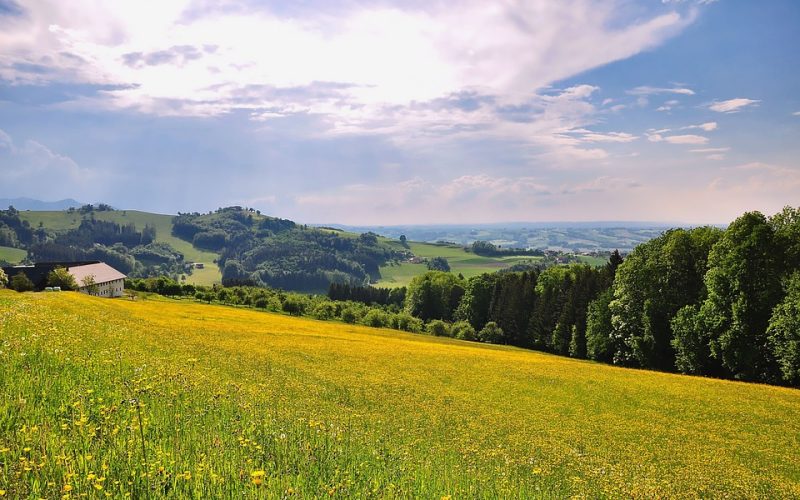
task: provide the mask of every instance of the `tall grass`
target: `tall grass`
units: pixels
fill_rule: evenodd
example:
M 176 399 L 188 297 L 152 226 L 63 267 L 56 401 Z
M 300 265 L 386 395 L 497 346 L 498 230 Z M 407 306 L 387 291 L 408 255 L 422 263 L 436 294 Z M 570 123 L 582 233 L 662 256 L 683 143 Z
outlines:
M 800 497 L 800 391 L 615 368 L 519 350 L 186 302 L 109 300 L 74 294 L 18 294 L 0 290 L 0 494 L 12 497 L 286 497 L 431 498 L 631 497 L 729 496 L 734 497 Z

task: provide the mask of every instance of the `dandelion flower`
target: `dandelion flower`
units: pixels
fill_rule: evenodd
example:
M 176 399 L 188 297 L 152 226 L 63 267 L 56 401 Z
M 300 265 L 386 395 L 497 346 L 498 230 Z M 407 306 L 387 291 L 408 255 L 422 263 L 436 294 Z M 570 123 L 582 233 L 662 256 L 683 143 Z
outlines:
M 258 471 L 253 471 L 251 474 L 251 479 L 252 483 L 258 486 L 260 486 L 263 482 L 265 475 L 265 471 L 263 470 L 256 470 Z

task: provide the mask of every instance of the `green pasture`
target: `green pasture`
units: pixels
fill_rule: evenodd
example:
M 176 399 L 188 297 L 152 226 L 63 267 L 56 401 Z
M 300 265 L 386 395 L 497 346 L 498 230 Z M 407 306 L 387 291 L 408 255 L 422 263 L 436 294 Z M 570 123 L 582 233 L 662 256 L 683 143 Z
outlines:
M 173 215 L 157 214 L 132 210 L 116 210 L 107 212 L 95 211 L 94 215 L 96 219 L 115 222 L 119 224 L 134 223 L 138 229 L 142 229 L 146 224 L 156 227 L 156 241 L 168 244 L 183 254 L 187 262 L 203 262 L 206 266 L 197 279 L 197 284 L 212 284 L 221 281 L 221 275 L 216 264 L 217 254 L 195 248 L 191 243 L 171 235 Z M 78 227 L 83 216 L 78 212 L 58 211 L 21 211 L 20 215 L 23 220 L 28 220 L 33 227 L 37 227 L 41 221 L 47 229 L 60 230 L 66 230 Z

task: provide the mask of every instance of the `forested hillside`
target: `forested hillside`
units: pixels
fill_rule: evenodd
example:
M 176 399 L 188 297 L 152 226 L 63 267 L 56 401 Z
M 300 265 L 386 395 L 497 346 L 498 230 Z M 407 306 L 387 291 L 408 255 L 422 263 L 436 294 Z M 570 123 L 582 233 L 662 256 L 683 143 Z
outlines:
M 173 234 L 188 241 L 197 247 L 221 253 L 218 263 L 222 271 L 223 284 L 265 286 L 294 290 L 324 291 L 333 283 L 365 286 L 380 278 L 379 267 L 394 259 L 401 259 L 405 254 L 379 241 L 376 235 L 369 233 L 358 235 L 327 229 L 309 228 L 287 220 L 263 216 L 259 212 L 238 207 L 228 207 L 209 214 L 180 214 L 174 219 Z
M 183 271 L 184 255 L 165 243 L 156 241 L 156 226 L 148 224 L 138 227 L 134 223 L 105 220 L 101 216 L 115 212 L 108 205 L 86 205 L 78 210 L 73 209 L 61 212 L 46 212 L 74 218 L 75 223 L 63 228 L 46 227 L 42 221 L 34 228 L 21 212 L 11 207 L 7 210 L 0 210 L 0 245 L 26 250 L 29 261 L 62 261 L 101 260 L 131 276 L 141 276 L 177 275 Z
M 0 246 L 26 250 L 29 261 L 62 261 L 101 260 L 129 275 L 139 277 L 165 275 L 176 276 L 184 270 L 184 255 L 165 242 L 156 241 L 157 231 L 155 226 L 147 223 L 140 227 L 133 223 L 104 219 L 107 215 L 115 212 L 109 205 L 86 205 L 77 210 L 72 209 L 60 212 L 40 212 L 44 214 L 59 214 L 58 222 L 71 217 L 68 227 L 55 224 L 48 226 L 41 220 L 35 227 L 25 218 L 30 212 L 23 213 L 11 207 L 7 210 L 0 210 Z

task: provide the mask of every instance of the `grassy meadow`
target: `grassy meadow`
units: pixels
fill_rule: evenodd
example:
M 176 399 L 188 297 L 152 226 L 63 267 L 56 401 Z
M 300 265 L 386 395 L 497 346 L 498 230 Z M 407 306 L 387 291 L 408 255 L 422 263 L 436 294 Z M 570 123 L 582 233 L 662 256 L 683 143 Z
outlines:
M 113 211 L 95 211 L 94 215 L 96 219 L 115 222 L 119 224 L 134 223 L 139 231 L 147 224 L 156 227 L 156 241 L 167 243 L 183 254 L 186 262 L 202 262 L 206 264 L 205 270 L 194 270 L 192 275 L 187 276 L 187 282 L 200 285 L 209 285 L 221 282 L 221 274 L 214 260 L 219 256 L 215 253 L 201 250 L 196 248 L 190 243 L 172 235 L 172 215 L 166 215 L 130 210 L 115 210 Z M 82 216 L 79 212 L 57 211 L 20 211 L 20 217 L 24 220 L 28 220 L 32 227 L 37 227 L 40 222 L 47 228 L 55 230 L 64 230 L 77 228 L 80 224 Z
M 27 255 L 27 251 L 23 249 L 16 248 L 10 247 L 0 246 L 0 259 L 10 263 L 15 264 L 21 262 Z
M 456 274 L 461 273 L 467 278 L 485 273 L 494 272 L 518 263 L 538 262 L 542 257 L 522 256 L 496 257 L 486 257 L 477 255 L 470 252 L 465 252 L 462 246 L 454 245 L 444 245 L 414 242 L 408 242 L 408 249 L 416 256 L 422 258 L 445 257 L 448 261 L 452 272 Z M 400 264 L 383 266 L 379 269 L 382 277 L 375 285 L 381 287 L 394 287 L 407 286 L 412 278 L 427 271 L 427 264 L 414 264 L 406 262 Z M 391 245 L 398 249 L 405 249 L 399 242 L 391 240 L 385 240 Z
M 800 494 L 800 390 L 617 368 L 522 350 L 182 301 L 162 299 L 111 300 L 70 293 L 19 294 L 0 289 L 0 494 L 10 497 L 192 497 L 523 498 L 542 497 L 641 498 L 668 497 L 797 498 Z

